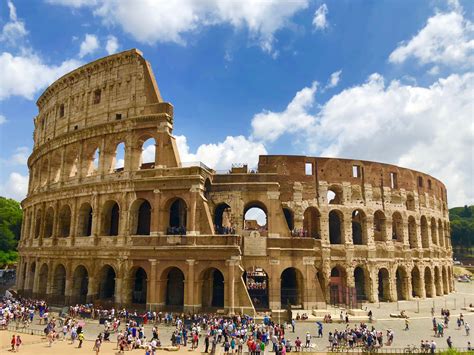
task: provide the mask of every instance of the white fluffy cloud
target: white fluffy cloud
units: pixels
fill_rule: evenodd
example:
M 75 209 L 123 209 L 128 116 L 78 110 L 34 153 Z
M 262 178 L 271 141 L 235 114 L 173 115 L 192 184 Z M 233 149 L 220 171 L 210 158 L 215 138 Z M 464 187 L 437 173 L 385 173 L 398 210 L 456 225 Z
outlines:
M 203 144 L 198 147 L 195 153 L 190 152 L 186 137 L 182 135 L 176 137 L 177 144 L 182 162 L 190 162 L 201 161 L 208 166 L 215 169 L 228 169 L 235 163 L 246 163 L 251 168 L 258 166 L 258 156 L 268 154 L 265 146 L 261 143 L 250 140 L 243 136 L 229 136 L 222 142 L 214 144 Z
M 311 86 L 304 88 L 298 92 L 283 112 L 264 111 L 255 115 L 252 120 L 252 137 L 256 140 L 267 142 L 272 142 L 276 140 L 282 135 L 286 133 L 294 133 L 305 130 L 314 125 L 315 121 L 315 116 L 310 113 L 315 101 L 315 94 L 319 83 L 313 82 Z
M 7 181 L 4 184 L 0 184 L 0 195 L 8 198 L 12 198 L 18 201 L 20 201 L 25 198 L 28 190 L 28 176 L 21 175 L 21 174 L 16 172 L 12 172 L 9 176 Z
M 0 54 L 0 90 L 0 101 L 14 95 L 22 96 L 28 99 L 33 99 L 33 96 L 40 90 L 45 88 L 55 80 L 66 73 L 78 67 L 81 63 L 76 60 L 67 60 L 57 66 L 45 64 L 37 55 L 30 54 L 15 56 L 8 52 L 4 52 Z
M 0 34 L 0 41 L 4 41 L 8 42 L 13 45 L 18 43 L 17 41 L 27 35 L 28 31 L 26 30 L 24 22 L 18 19 L 15 6 L 14 6 L 13 2 L 9 0 L 7 4 L 9 8 L 9 17 L 10 21 L 9 21 L 4 25 Z
M 229 0 L 139 0 L 131 1 L 109 0 L 88 1 L 84 0 L 49 0 L 50 3 L 76 7 L 87 5 L 93 8 L 95 15 L 101 17 L 105 24 L 119 26 L 138 41 L 143 43 L 152 44 L 158 42 L 172 42 L 184 44 L 186 35 L 207 26 L 227 24 L 237 29 L 244 29 L 248 30 L 252 38 L 256 39 L 263 50 L 273 53 L 274 33 L 286 26 L 292 16 L 297 12 L 307 7 L 309 0 L 243 0 L 239 1 Z
M 114 36 L 108 36 L 106 44 L 106 50 L 109 55 L 116 53 L 119 47 L 118 39 Z
M 316 11 L 314 15 L 314 17 L 312 23 L 315 29 L 319 30 L 323 30 L 327 28 L 329 24 L 326 17 L 328 13 L 328 8 L 326 4 L 322 4 Z
M 87 55 L 94 53 L 98 48 L 99 50 L 99 41 L 97 37 L 97 36 L 90 34 L 86 34 L 84 39 L 80 46 L 80 48 L 79 57 L 82 58 Z
M 419 31 L 414 37 L 407 42 L 403 42 L 390 54 L 389 61 L 393 63 L 402 63 L 410 58 L 414 58 L 422 64 L 439 64 L 455 66 L 472 66 L 474 58 L 474 24 L 464 17 L 458 6 L 454 11 L 447 13 L 439 13 L 428 19 L 426 26 Z
M 325 85 L 326 90 L 328 88 L 333 88 L 337 86 L 339 84 L 342 72 L 342 70 L 337 71 L 332 73 L 328 82 L 326 86 Z

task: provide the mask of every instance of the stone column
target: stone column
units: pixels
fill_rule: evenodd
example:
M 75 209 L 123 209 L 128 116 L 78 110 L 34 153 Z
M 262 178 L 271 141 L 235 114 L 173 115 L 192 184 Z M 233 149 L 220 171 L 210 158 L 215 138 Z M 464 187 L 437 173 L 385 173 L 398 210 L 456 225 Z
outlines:
M 48 264 L 48 272 L 46 290 L 46 295 L 51 295 L 53 290 L 54 276 L 54 272 L 55 272 L 52 261 L 51 263 L 50 261 Z
M 154 199 L 153 206 L 151 213 L 150 230 L 150 236 L 156 236 L 160 235 L 160 232 L 162 235 L 163 228 L 160 224 L 161 210 L 160 208 L 161 204 L 161 191 L 158 189 L 154 189 L 156 190 L 153 190 L 154 195 Z
M 16 286 L 18 290 L 23 290 L 24 288 L 24 280 L 23 278 L 25 266 L 25 262 L 24 258 L 20 256 L 18 263 L 19 266 L 17 270 L 16 281 Z
M 196 216 L 197 210 L 196 212 L 197 204 L 197 195 L 200 188 L 199 185 L 193 185 L 190 190 L 190 196 L 191 196 L 188 209 L 189 217 L 189 219 L 187 223 L 186 232 L 187 235 L 196 235 Z
M 270 273 L 268 274 L 269 282 L 268 280 L 269 288 L 269 305 L 270 309 L 281 309 L 281 296 L 280 273 L 281 275 L 280 268 L 280 259 L 274 259 L 269 261 L 270 265 Z
M 156 259 L 149 259 L 150 269 L 150 275 L 147 275 L 147 307 L 150 308 L 156 309 L 156 307 L 158 303 L 158 297 L 159 293 L 157 292 L 160 291 L 156 289 L 157 285 L 157 263 L 158 263 Z
M 95 277 L 89 275 L 88 286 L 87 301 L 88 303 L 92 303 L 97 296 L 98 291 L 98 287 L 97 282 Z
M 368 215 L 367 217 L 366 215 L 365 227 L 365 231 L 367 239 L 367 244 L 368 246 L 373 248 L 375 247 L 374 228 L 374 219 L 373 215 Z
M 74 280 L 73 279 L 72 271 L 70 271 L 65 281 L 65 304 L 66 304 L 70 303 L 73 296 L 73 287 Z
M 231 260 L 233 259 L 225 261 L 228 265 L 228 275 L 227 279 L 228 293 L 228 304 L 226 307 L 231 315 L 235 313 L 235 265 L 239 262 L 236 260 Z
M 33 285 L 33 289 L 32 291 L 34 296 L 38 291 L 39 283 L 39 279 L 40 269 L 39 260 L 36 260 L 35 267 L 34 278 Z
M 188 265 L 188 273 L 187 277 L 185 281 L 185 290 L 184 311 L 189 311 L 194 312 L 195 305 L 194 298 L 194 268 L 196 261 L 193 259 L 189 259 L 185 261 Z

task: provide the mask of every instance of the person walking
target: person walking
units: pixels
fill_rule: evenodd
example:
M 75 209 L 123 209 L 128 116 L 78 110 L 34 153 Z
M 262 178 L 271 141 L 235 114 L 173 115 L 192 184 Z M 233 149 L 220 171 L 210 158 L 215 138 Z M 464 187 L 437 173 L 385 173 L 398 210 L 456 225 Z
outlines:
M 203 352 L 208 353 L 209 347 L 209 339 L 210 335 L 208 333 L 205 338 L 205 351 Z
M 15 335 L 12 335 L 11 344 L 11 352 L 15 352 L 16 340 L 16 339 Z
M 84 340 L 84 336 L 83 332 L 82 332 L 78 334 L 78 339 L 79 343 L 78 348 L 82 348 L 82 344 Z
M 408 331 L 409 329 L 409 322 L 408 318 L 405 318 L 405 329 L 403 330 Z
M 447 340 L 447 344 L 450 349 L 452 348 L 452 341 L 451 336 L 448 336 Z
M 465 328 L 466 336 L 469 336 L 470 332 L 470 326 L 468 322 L 465 322 L 465 326 L 464 324 Z

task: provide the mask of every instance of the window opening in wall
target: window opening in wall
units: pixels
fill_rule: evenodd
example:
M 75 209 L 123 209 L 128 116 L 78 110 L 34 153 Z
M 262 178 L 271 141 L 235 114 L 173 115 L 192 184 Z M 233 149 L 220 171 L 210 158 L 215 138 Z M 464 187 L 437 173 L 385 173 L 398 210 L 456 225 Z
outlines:
M 313 175 L 313 164 L 311 163 L 305 163 L 305 175 L 309 176 L 312 175 Z
M 121 113 L 117 113 L 115 116 L 116 121 L 117 120 L 121 120 L 122 118 L 122 114 Z
M 59 110 L 59 116 L 60 118 L 64 117 L 64 104 L 61 104 Z
M 75 125 L 74 128 L 74 130 L 78 130 L 78 125 Z
M 394 189 L 398 188 L 397 173 L 391 172 L 390 175 L 390 184 L 392 189 Z
M 154 138 L 149 138 L 143 143 L 142 147 L 141 160 L 140 169 L 153 169 L 155 166 L 155 162 L 156 142 Z
M 421 176 L 419 176 L 418 179 L 418 185 L 419 187 L 423 187 L 423 180 Z
M 267 215 L 265 210 L 258 204 L 250 204 L 244 211 L 244 230 L 255 230 L 261 233 L 266 233 L 268 225 L 267 222 Z
M 125 149 L 125 144 L 122 142 L 117 145 L 115 155 L 116 153 L 115 158 L 114 171 L 116 172 L 121 171 L 124 169 Z
M 215 232 L 218 234 L 235 234 L 235 227 L 232 216 L 232 212 L 231 207 L 225 203 L 221 203 L 216 206 L 214 214 L 214 222 Z
M 101 91 L 102 90 L 98 89 L 94 91 L 93 102 L 93 104 L 99 104 L 101 100 Z
M 99 159 L 100 153 L 99 149 L 96 149 L 93 156 L 93 161 L 92 163 L 93 167 L 93 171 L 96 172 L 97 172 L 99 165 Z
M 361 177 L 361 166 L 357 165 L 353 165 L 352 170 L 352 177 L 359 178 Z
M 327 193 L 327 198 L 328 204 L 342 204 L 342 190 L 340 187 L 336 186 L 330 186 Z
M 428 187 L 431 191 L 432 187 L 432 183 L 430 179 L 428 181 Z
M 293 232 L 294 226 L 293 212 L 288 208 L 283 208 L 284 216 L 287 223 L 288 227 L 291 233 L 292 230 Z

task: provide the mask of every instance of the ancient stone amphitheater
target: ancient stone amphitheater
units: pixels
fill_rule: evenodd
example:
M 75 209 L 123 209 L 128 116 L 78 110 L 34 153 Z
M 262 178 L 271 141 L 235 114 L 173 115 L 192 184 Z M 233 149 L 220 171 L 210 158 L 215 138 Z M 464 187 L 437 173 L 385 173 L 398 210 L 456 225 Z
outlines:
M 58 79 L 38 99 L 39 114 L 34 120 L 34 149 L 28 161 L 30 176 L 28 196 L 22 203 L 24 214 L 16 288 L 23 294 L 48 299 L 51 303 L 64 304 L 90 302 L 156 309 L 175 309 L 194 310 L 223 309 L 229 313 L 265 309 L 282 309 L 289 306 L 312 310 L 330 303 L 353 307 L 362 302 L 392 301 L 439 296 L 453 291 L 452 257 L 446 190 L 442 182 L 426 174 L 392 165 L 367 161 L 299 156 L 260 156 L 257 170 L 248 170 L 246 165 L 233 166 L 229 171 L 217 172 L 200 163 L 182 164 L 173 135 L 173 106 L 162 99 L 149 63 L 134 49 L 96 60 Z

